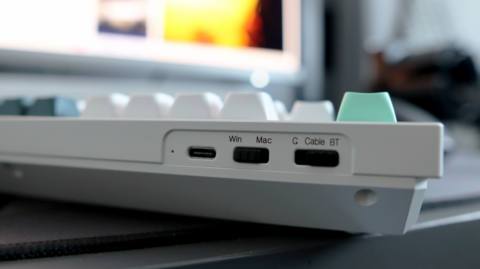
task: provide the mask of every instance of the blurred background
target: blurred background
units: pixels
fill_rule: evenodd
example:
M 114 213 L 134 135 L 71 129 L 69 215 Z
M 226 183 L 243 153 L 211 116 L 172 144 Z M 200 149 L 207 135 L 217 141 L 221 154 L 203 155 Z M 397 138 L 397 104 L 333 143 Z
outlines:
M 442 121 L 448 124 L 448 134 L 458 134 L 463 138 L 449 140 L 448 150 L 455 146 L 470 149 L 478 148 L 479 142 L 477 135 L 480 124 L 480 92 L 478 88 L 478 66 L 480 59 L 480 20 L 476 14 L 480 7 L 480 2 L 472 0 L 173 0 L 6 0 L 0 2 L 0 97 L 61 95 L 82 98 L 95 94 L 117 92 L 126 93 L 159 91 L 174 94 L 181 91 L 210 91 L 222 95 L 227 91 L 244 90 L 259 90 L 267 92 L 290 107 L 295 100 L 331 99 L 337 108 L 345 91 L 389 91 L 393 97 L 399 119 L 409 121 Z

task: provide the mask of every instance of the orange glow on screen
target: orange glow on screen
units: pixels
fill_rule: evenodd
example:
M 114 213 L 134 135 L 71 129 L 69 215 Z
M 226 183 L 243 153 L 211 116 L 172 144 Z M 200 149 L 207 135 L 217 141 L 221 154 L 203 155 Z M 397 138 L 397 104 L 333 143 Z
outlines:
M 164 36 L 165 40 L 177 42 L 198 43 L 205 43 L 231 47 L 241 47 L 258 46 L 256 37 L 260 34 L 261 22 L 257 16 L 258 0 L 165 0 L 164 27 Z

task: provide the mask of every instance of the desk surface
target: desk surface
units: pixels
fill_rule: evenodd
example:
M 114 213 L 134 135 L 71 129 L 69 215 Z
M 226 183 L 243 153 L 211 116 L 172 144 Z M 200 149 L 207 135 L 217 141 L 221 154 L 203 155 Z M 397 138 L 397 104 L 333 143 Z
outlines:
M 9 262 L 1 264 L 0 268 L 174 268 L 327 268 L 460 268 L 480 268 L 480 262 L 478 258 L 477 247 L 480 243 L 480 221 L 474 221 L 414 231 L 404 236 L 360 236 L 325 242 L 317 238 L 275 237 L 264 237 L 202 243 L 116 252 L 70 256 Z
M 425 203 L 434 203 L 454 201 L 476 198 L 480 198 L 480 153 L 476 151 L 472 151 L 468 152 L 464 151 L 459 153 L 454 153 L 445 157 L 445 166 L 444 177 L 440 180 L 431 180 L 428 184 L 428 188 L 425 197 Z

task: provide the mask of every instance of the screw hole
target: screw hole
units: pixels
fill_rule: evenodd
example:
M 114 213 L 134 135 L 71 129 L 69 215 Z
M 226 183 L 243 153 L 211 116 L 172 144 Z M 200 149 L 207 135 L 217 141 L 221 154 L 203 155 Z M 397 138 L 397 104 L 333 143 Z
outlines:
M 375 191 L 368 189 L 363 189 L 358 191 L 357 191 L 354 196 L 354 199 L 357 204 L 361 206 L 366 207 L 372 206 L 377 203 L 378 199 L 378 196 Z

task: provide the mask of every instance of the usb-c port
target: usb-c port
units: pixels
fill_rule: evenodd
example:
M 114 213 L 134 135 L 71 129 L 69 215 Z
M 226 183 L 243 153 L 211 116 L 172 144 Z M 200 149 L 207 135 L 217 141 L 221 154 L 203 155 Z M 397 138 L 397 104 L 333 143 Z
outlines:
M 206 147 L 191 147 L 188 149 L 188 153 L 191 158 L 197 158 L 210 159 L 214 159 L 216 156 L 216 151 L 214 148 Z

